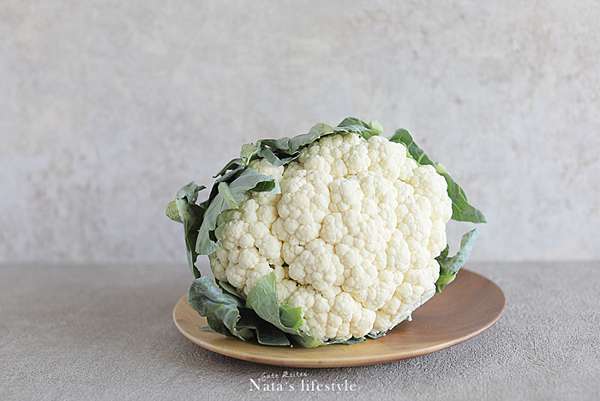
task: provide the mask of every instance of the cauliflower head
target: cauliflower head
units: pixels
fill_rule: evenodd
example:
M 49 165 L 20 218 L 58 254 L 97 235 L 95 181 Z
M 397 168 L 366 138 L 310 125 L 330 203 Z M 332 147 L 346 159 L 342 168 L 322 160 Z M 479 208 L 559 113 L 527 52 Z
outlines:
M 449 257 L 445 227 L 450 219 L 479 223 L 486 221 L 481 212 L 469 204 L 464 192 L 441 165 L 431 160 L 415 143 L 407 130 L 399 130 L 389 139 L 381 135 L 381 125 L 348 118 L 335 127 L 319 123 L 306 134 L 290 138 L 262 140 L 242 147 L 240 157 L 229 162 L 218 175 L 207 201 L 196 204 L 197 193 L 204 188 L 191 183 L 182 188 L 167 209 L 167 215 L 184 224 L 188 259 L 196 278 L 190 290 L 189 301 L 216 331 L 245 340 L 256 339 L 260 344 L 310 346 L 353 341 L 381 336 L 411 316 L 412 312 L 451 282 L 469 255 L 476 232 L 472 230 L 464 236 L 457 255 Z M 201 254 L 207 255 L 217 284 L 200 274 L 195 264 Z M 270 322 L 268 333 L 261 332 L 266 326 L 259 321 Z
M 254 192 L 215 229 L 219 247 L 210 257 L 212 270 L 216 278 L 227 282 L 247 295 L 261 277 L 274 271 L 279 302 L 303 309 L 307 332 L 321 340 L 344 340 L 387 331 L 406 318 L 435 293 L 435 283 L 439 277 L 439 265 L 435 259 L 446 246 L 445 226 L 452 214 L 452 203 L 447 193 L 447 181 L 430 165 L 421 166 L 408 156 L 406 147 L 381 136 L 372 136 L 367 140 L 357 135 L 337 135 L 326 136 L 302 150 L 297 160 L 285 166 L 274 166 L 264 159 L 251 162 L 250 167 L 263 174 L 271 176 L 279 183 L 280 193 Z

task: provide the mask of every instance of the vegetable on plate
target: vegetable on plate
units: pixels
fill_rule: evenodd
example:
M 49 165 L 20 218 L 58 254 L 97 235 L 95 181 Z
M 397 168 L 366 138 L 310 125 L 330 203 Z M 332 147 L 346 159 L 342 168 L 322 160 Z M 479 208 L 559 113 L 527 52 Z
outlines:
M 265 345 L 313 347 L 330 344 L 351 344 L 382 336 L 403 321 L 411 319 L 412 312 L 452 282 L 467 259 L 477 235 L 477 228 L 465 233 L 456 255 L 450 256 L 445 227 L 450 220 L 484 224 L 485 216 L 469 202 L 465 193 L 441 164 L 435 162 L 417 145 L 407 130 L 399 129 L 389 138 L 385 138 L 380 124 L 347 117 L 337 127 L 317 123 L 307 134 L 276 139 L 264 139 L 242 146 L 239 157 L 230 161 L 216 174 L 213 185 L 201 203 L 198 195 L 206 188 L 192 182 L 180 189 L 166 210 L 167 217 L 183 224 L 188 263 L 195 277 L 188 294 L 189 304 L 207 319 L 209 327 L 216 332 Z M 214 279 L 199 273 L 200 255 L 208 255 Z

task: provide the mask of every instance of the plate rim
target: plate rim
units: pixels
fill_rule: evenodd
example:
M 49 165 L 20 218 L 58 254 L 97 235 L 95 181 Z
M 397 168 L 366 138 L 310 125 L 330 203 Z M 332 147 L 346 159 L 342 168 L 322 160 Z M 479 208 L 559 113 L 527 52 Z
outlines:
M 408 351 L 399 356 L 397 352 L 379 353 L 375 356 L 357 356 L 351 355 L 333 359 L 316 360 L 305 356 L 297 355 L 293 356 L 294 359 L 289 361 L 280 357 L 273 357 L 266 353 L 260 356 L 238 349 L 216 346 L 209 341 L 205 341 L 191 334 L 178 322 L 177 315 L 179 309 L 185 304 L 189 306 L 186 295 L 181 296 L 174 306 L 172 312 L 172 319 L 179 332 L 191 342 L 209 351 L 231 358 L 249 362 L 274 366 L 304 368 L 331 368 L 365 366 L 390 363 L 397 361 L 413 358 L 430 354 L 464 342 L 477 336 L 491 327 L 502 317 L 506 308 L 506 297 L 503 291 L 495 282 L 480 274 L 469 269 L 462 269 L 463 273 L 467 272 L 490 283 L 495 287 L 502 299 L 502 304 L 495 316 L 479 328 L 461 336 L 442 342 L 438 342 L 412 351 Z M 327 346 L 329 350 L 334 347 L 349 347 L 349 345 L 337 344 Z M 223 340 L 242 341 L 223 336 Z M 290 347 L 289 349 L 292 353 L 295 348 Z M 261 345 L 251 344 L 260 347 Z

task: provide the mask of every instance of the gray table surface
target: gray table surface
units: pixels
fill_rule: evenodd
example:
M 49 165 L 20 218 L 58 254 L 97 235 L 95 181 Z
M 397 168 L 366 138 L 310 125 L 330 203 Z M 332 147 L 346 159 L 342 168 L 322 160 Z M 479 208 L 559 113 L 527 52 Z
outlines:
M 283 375 L 285 369 L 243 362 L 214 354 L 192 344 L 179 334 L 171 320 L 172 307 L 190 283 L 190 275 L 184 266 L 84 266 L 0 265 L 0 400 L 146 400 L 321 399 L 468 400 L 598 400 L 600 396 L 600 354 L 599 345 L 600 263 L 567 263 L 476 264 L 470 267 L 497 282 L 507 295 L 507 309 L 499 322 L 481 335 L 464 343 L 430 355 L 391 364 L 357 368 L 314 370 L 288 370 L 291 374 L 305 376 L 285 379 L 281 383 L 293 384 L 295 391 L 253 391 L 252 378 L 256 381 L 264 375 Z M 300 391 L 301 379 L 309 382 L 351 384 L 354 392 Z M 282 380 L 269 378 L 263 382 L 269 386 Z

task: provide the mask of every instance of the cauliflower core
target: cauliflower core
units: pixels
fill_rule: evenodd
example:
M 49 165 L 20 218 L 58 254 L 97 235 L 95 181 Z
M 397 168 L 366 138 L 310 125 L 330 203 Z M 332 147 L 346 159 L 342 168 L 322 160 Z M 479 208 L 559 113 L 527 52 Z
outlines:
M 431 166 L 420 166 L 408 155 L 405 147 L 380 136 L 374 136 L 366 140 L 356 134 L 327 136 L 303 149 L 298 159 L 284 167 L 275 167 L 264 159 L 252 162 L 251 167 L 276 179 L 281 187 L 280 194 L 253 192 L 238 210 L 227 212 L 215 231 L 219 247 L 210 257 L 212 270 L 217 279 L 226 281 L 247 295 L 258 279 L 274 271 L 276 276 L 278 301 L 303 308 L 306 332 L 321 340 L 341 340 L 387 331 L 410 316 L 414 310 L 434 295 L 440 267 L 435 259 L 446 246 L 445 226 L 453 213 L 445 179 Z

